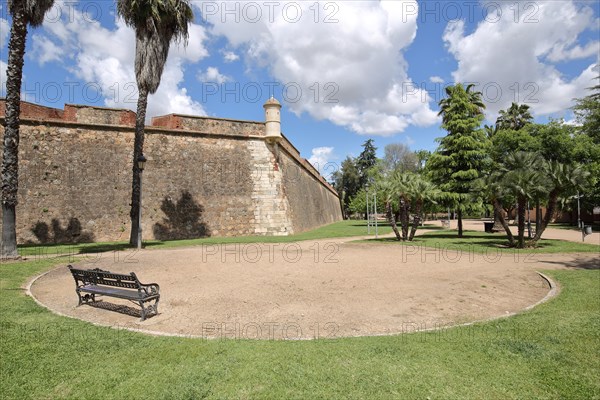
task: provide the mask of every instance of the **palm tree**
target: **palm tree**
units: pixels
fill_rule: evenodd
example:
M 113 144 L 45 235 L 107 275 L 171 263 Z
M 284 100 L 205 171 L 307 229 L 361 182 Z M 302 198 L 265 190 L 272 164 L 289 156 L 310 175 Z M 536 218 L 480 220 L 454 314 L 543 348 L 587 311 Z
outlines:
M 408 241 L 412 241 L 418 228 L 418 227 L 423 219 L 423 215 L 424 207 L 428 204 L 437 204 L 436 201 L 440 195 L 440 191 L 430 182 L 426 180 L 421 176 L 415 175 L 413 179 L 408 184 L 407 190 L 414 205 L 413 218 L 413 222 Z
M 533 122 L 533 117 L 529 111 L 529 106 L 525 104 L 519 105 L 513 102 L 510 107 L 506 110 L 499 110 L 499 116 L 496 122 L 498 129 L 506 129 L 519 130 L 529 123 Z
M 414 178 L 413 174 L 397 172 L 393 176 L 393 183 L 398 200 L 399 210 L 399 220 L 401 224 L 402 236 L 402 240 L 408 240 L 409 225 L 410 219 L 411 203 L 410 192 L 411 182 Z
M 1 191 L 3 216 L 2 231 L 2 242 L 0 258 L 18 258 L 16 232 L 16 206 L 18 202 L 18 162 L 20 99 L 23 66 L 28 25 L 35 27 L 41 25 L 48 10 L 52 7 L 54 0 L 8 0 L 8 7 L 12 17 L 12 24 L 9 45 L 6 86 L 5 120 L 4 143 L 2 169 L 2 187 Z
M 383 198 L 385 206 L 386 216 L 398 241 L 403 240 L 397 226 L 395 217 L 393 211 L 393 203 L 397 196 L 396 187 L 391 179 L 386 179 L 377 183 L 377 190 Z
M 443 124 L 448 124 L 457 112 L 465 113 L 470 117 L 482 115 L 485 108 L 485 105 L 482 100 L 482 93 L 477 91 L 473 91 L 474 84 L 469 84 L 465 89 L 462 84 L 459 83 L 453 86 L 449 86 L 445 88 L 447 97 L 439 101 L 440 110 L 437 115 L 442 117 Z
M 498 133 L 499 127 L 498 125 L 484 125 L 484 129 L 488 139 L 491 139 Z
M 479 190 L 492 205 L 494 212 L 494 218 L 505 231 L 511 247 L 515 245 L 514 237 L 504 216 L 503 199 L 506 195 L 506 191 L 501 182 L 502 180 L 502 173 L 498 171 L 494 171 L 479 179 Z M 497 229 L 495 225 L 493 229 Z
M 544 169 L 551 183 L 548 198 L 548 202 L 546 211 L 540 227 L 536 231 L 534 238 L 528 244 L 534 246 L 540 240 L 543 233 L 546 228 L 551 221 L 557 208 L 558 203 L 561 196 L 573 194 L 579 190 L 585 185 L 590 173 L 583 169 L 582 165 L 570 165 L 557 162 L 551 162 L 545 164 Z
M 117 0 L 117 12 L 124 20 L 126 24 L 134 29 L 136 33 L 136 46 L 135 71 L 139 95 L 138 99 L 133 158 L 133 169 L 131 210 L 130 214 L 132 223 L 131 227 L 130 244 L 136 244 L 139 230 L 138 219 L 140 199 L 140 173 L 137 162 L 138 158 L 142 155 L 144 143 L 144 130 L 148 95 L 156 92 L 159 86 L 162 74 L 167 58 L 171 41 L 188 40 L 188 26 L 193 20 L 194 16 L 188 0 L 147 0 L 143 1 L 129 0 Z
M 508 155 L 504 168 L 507 171 L 502 180 L 504 187 L 513 192 L 517 200 L 518 232 L 518 240 L 517 245 L 520 249 L 525 247 L 524 237 L 525 227 L 525 219 L 527 207 L 527 201 L 534 198 L 547 191 L 548 185 L 548 181 L 546 175 L 540 171 L 543 161 L 537 153 L 517 152 Z

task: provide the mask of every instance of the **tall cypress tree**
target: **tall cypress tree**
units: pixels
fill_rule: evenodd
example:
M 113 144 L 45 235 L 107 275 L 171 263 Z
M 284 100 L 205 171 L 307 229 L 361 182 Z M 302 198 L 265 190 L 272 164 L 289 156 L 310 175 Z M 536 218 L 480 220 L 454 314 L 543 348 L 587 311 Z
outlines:
M 447 136 L 437 139 L 439 146 L 427 162 L 433 179 L 444 191 L 454 193 L 455 203 L 458 213 L 458 236 L 463 237 L 462 215 L 473 197 L 474 182 L 489 165 L 487 147 L 487 136 L 480 127 L 483 117 L 483 111 L 485 107 L 481 99 L 481 93 L 473 91 L 473 84 L 466 87 L 459 83 L 446 88 L 447 97 L 439 102 L 440 110 L 439 114 L 442 118 L 442 128 L 448 131 Z
M 359 171 L 360 177 L 360 186 L 363 187 L 368 183 L 368 172 L 371 168 L 375 166 L 377 162 L 376 151 L 377 148 L 373 145 L 373 139 L 368 139 L 362 146 L 363 150 L 357 159 L 357 166 Z

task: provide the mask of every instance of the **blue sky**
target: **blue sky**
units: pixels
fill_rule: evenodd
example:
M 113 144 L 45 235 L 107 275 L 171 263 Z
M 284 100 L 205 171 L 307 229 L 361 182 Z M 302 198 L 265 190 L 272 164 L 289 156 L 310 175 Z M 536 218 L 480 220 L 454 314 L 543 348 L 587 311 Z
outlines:
M 437 104 L 447 83 L 472 82 L 485 94 L 488 124 L 513 101 L 529 103 L 537 122 L 560 117 L 572 123 L 572 98 L 585 96 L 585 90 L 599 73 L 600 41 L 600 8 L 598 1 L 370 1 L 193 1 L 196 20 L 191 27 L 188 47 L 173 44 L 159 90 L 149 101 L 148 116 L 176 113 L 207 115 L 235 119 L 264 120 L 262 105 L 272 93 L 283 103 L 282 130 L 304 156 L 321 168 L 328 162 L 340 163 L 346 155 L 358 155 L 365 140 L 373 138 L 381 156 L 385 144 L 401 142 L 415 149 L 435 150 L 435 138 L 446 134 L 439 127 Z M 133 68 L 135 45 L 133 31 L 115 17 L 113 1 L 56 2 L 41 28 L 29 30 L 22 95 L 30 101 L 62 109 L 64 102 L 135 109 L 137 96 Z M 5 2 L 0 2 L 0 76 L 4 82 L 10 21 Z

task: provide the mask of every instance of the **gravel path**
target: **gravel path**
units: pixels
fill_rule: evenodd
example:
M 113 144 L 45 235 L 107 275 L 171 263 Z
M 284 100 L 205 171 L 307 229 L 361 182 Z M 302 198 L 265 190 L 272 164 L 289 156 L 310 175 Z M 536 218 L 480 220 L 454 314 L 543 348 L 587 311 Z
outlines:
M 548 283 L 535 272 L 544 269 L 593 266 L 597 259 L 595 254 L 556 254 L 518 255 L 512 252 L 487 255 L 384 244 L 350 243 L 351 238 L 279 244 L 244 244 L 208 245 L 185 248 L 108 253 L 76 263 L 77 267 L 102 269 L 123 273 L 134 271 L 143 282 L 158 282 L 161 287 L 160 314 L 140 323 L 135 305 L 109 297 L 95 307 L 85 305 L 78 308 L 73 279 L 65 266 L 53 270 L 33 283 L 30 291 L 38 301 L 54 311 L 94 323 L 171 334 L 192 335 L 210 338 L 299 339 L 390 334 L 440 327 L 511 314 L 541 300 L 549 291 Z M 571 231 L 553 230 L 548 236 L 561 235 L 566 237 Z

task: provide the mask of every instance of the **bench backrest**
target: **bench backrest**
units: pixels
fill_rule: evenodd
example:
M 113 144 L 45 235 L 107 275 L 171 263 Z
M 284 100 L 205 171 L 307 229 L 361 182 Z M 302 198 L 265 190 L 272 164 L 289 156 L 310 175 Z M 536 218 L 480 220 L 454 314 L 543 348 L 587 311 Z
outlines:
M 68 266 L 77 284 L 79 281 L 84 285 L 89 284 L 110 286 L 133 289 L 139 289 L 141 285 L 136 275 L 132 272 L 129 274 L 119 274 L 106 271 L 97 268 L 86 270 L 73 268 L 71 265 Z

